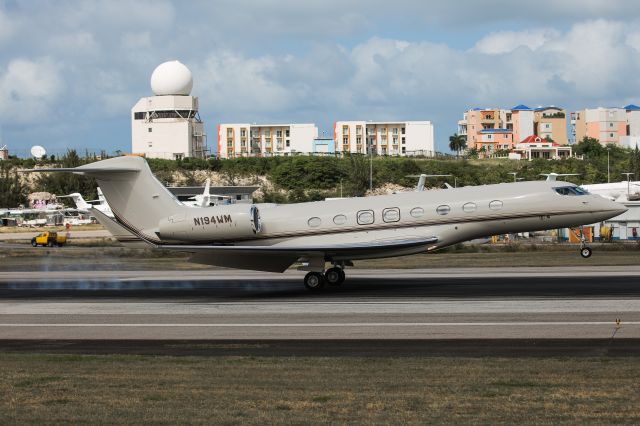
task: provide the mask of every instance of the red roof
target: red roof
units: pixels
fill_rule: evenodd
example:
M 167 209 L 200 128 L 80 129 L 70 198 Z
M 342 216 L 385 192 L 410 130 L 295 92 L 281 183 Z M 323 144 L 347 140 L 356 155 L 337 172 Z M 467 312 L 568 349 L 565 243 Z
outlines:
M 519 143 L 548 143 L 550 142 L 545 139 L 543 139 L 536 135 L 531 135 L 526 138 Z M 551 142 L 553 146 L 559 146 L 555 142 Z

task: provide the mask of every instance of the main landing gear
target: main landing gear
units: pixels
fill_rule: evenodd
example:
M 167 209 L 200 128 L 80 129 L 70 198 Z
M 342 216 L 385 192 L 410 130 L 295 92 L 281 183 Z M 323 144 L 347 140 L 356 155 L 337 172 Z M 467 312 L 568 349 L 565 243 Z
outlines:
M 319 272 L 308 272 L 304 279 L 304 284 L 307 289 L 313 291 L 321 290 L 327 284 L 331 286 L 338 286 L 344 282 L 346 276 L 343 268 L 337 267 L 332 267 L 324 272 L 324 274 Z

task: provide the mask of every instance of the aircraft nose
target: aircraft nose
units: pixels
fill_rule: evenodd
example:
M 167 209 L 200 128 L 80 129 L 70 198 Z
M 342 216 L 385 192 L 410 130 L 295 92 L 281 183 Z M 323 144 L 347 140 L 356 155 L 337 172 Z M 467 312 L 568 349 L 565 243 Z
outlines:
M 620 203 L 606 199 L 600 196 L 594 195 L 594 204 L 597 209 L 602 213 L 610 215 L 610 217 L 614 217 L 625 213 L 628 209 L 627 207 Z

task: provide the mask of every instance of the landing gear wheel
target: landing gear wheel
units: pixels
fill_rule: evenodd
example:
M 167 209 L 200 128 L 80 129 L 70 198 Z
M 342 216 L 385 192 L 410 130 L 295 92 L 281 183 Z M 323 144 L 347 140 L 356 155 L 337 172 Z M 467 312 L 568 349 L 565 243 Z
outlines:
M 317 291 L 323 288 L 325 284 L 324 276 L 320 273 L 316 272 L 309 272 L 304 279 L 304 284 L 307 289 L 311 291 Z
M 37 247 L 37 243 L 36 243 L 35 239 L 31 241 L 31 245 L 34 247 Z
M 336 267 L 332 267 L 326 271 L 324 277 L 326 281 L 330 285 L 337 286 L 343 283 L 345 279 L 345 274 L 342 268 Z
M 49 241 L 47 244 L 48 247 L 52 247 L 54 246 L 54 242 L 53 241 Z
M 580 251 L 580 255 L 584 258 L 589 258 L 592 254 L 592 249 L 588 247 L 582 247 Z

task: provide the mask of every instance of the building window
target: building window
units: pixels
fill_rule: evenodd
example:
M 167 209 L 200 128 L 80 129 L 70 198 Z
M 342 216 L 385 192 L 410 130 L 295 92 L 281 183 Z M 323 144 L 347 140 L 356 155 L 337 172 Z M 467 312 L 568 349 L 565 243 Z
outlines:
M 135 112 L 134 115 L 134 119 L 136 120 L 140 120 L 145 118 L 145 112 Z
M 237 194 L 236 196 L 236 200 L 238 200 L 238 201 L 242 199 L 242 195 L 241 194 Z
M 349 138 L 346 134 L 344 137 L 343 135 L 343 144 L 348 144 L 349 140 Z
M 286 139 L 285 143 L 286 147 L 290 147 L 290 140 L 288 139 Z
M 285 136 L 288 137 L 290 136 L 290 130 L 288 129 L 286 130 L 285 131 Z
M 356 143 L 357 145 L 361 145 L 362 141 L 362 140 L 361 136 L 357 136 L 356 139 Z
M 277 130 L 276 132 L 276 136 L 278 137 L 282 137 L 282 130 Z
M 406 141 L 405 137 L 402 137 L 402 142 L 401 140 L 402 144 L 404 144 L 406 143 Z
M 149 142 L 148 143 L 148 147 L 150 147 L 150 149 L 153 145 L 151 141 Z
M 148 129 L 148 132 L 152 132 L 152 128 L 150 126 Z
M 246 129 L 241 129 L 240 134 L 241 132 L 241 137 L 246 137 Z
M 403 134 L 404 136 L 405 132 L 405 127 L 402 127 L 401 130 L 401 134 Z
M 610 133 L 610 138 L 613 138 L 614 136 L 614 134 L 612 133 Z

